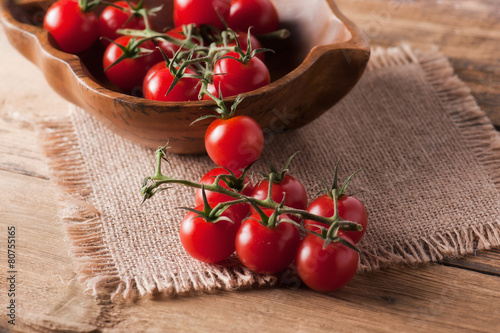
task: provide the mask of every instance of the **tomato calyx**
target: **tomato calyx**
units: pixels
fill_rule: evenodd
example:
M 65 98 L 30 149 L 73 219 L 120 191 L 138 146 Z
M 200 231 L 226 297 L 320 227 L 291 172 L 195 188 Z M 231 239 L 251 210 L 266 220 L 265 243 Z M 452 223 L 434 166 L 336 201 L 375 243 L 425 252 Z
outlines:
M 333 216 L 327 219 L 325 224 L 329 226 L 327 229 L 324 225 L 310 223 L 309 225 L 319 229 L 320 233 L 314 231 L 309 228 L 305 230 L 325 240 L 323 248 L 324 250 L 330 242 L 340 242 L 358 252 L 360 251 L 353 245 L 339 235 L 344 231 L 355 231 L 360 232 L 364 229 L 360 224 L 340 218 L 338 204 L 339 197 L 337 188 L 333 185 L 331 192 L 327 192 L 330 194 L 333 201 L 333 208 L 334 212 Z M 352 178 L 357 172 L 349 177 L 344 183 L 346 186 Z M 336 166 L 334 179 L 337 180 L 337 168 Z M 334 180 L 334 185 L 337 183 Z M 345 191 L 345 186 L 342 190 Z
M 114 61 L 114 62 L 104 69 L 105 72 L 122 61 L 126 59 L 135 59 L 146 56 L 157 51 L 153 49 L 148 49 L 140 46 L 150 39 L 142 38 L 132 37 L 129 41 L 126 46 L 120 44 L 113 40 L 106 37 L 101 37 L 104 39 L 115 45 L 122 51 L 122 55 Z
M 126 26 L 129 22 L 135 18 L 142 18 L 144 22 L 145 31 L 153 31 L 150 26 L 150 17 L 156 15 L 156 13 L 162 10 L 163 6 L 164 5 L 160 5 L 149 9 L 144 7 L 144 0 L 140 0 L 135 6 L 130 0 L 123 0 L 128 4 L 128 8 L 118 6 L 113 3 L 109 3 L 108 5 L 116 8 L 121 10 L 126 13 L 129 13 L 130 15 L 123 25 Z M 128 29 L 118 29 L 117 32 L 122 34 L 127 35 L 127 33 L 123 31 Z M 95 0 L 96 1 L 100 1 L 103 3 L 107 3 L 107 1 Z
M 338 162 L 335 166 L 332 184 L 328 184 L 326 180 L 319 176 L 315 174 L 315 175 L 324 186 L 323 190 L 317 193 L 318 194 L 326 193 L 332 199 L 336 198 L 337 200 L 344 196 L 346 192 L 347 187 L 355 176 L 360 170 L 356 171 L 343 181 L 339 189 L 338 174 Z
M 129 7 L 123 7 L 118 5 L 113 2 L 111 2 L 100 0 L 93 0 L 92 3 L 103 4 L 108 6 L 113 7 L 131 15 L 124 24 L 125 25 L 131 20 L 135 17 L 140 16 L 144 16 L 138 11 L 144 8 L 144 0 L 139 1 L 136 5 L 129 0 L 124 0 Z M 146 11 L 146 14 L 151 15 L 160 10 L 163 6 L 158 6 Z M 78 0 L 81 1 L 87 1 L 85 0 Z
M 218 95 L 212 93 L 208 88 L 210 84 L 213 84 L 214 68 L 218 61 L 229 58 L 237 61 L 246 64 L 259 53 L 266 52 L 274 52 L 273 50 L 264 48 L 253 49 L 251 39 L 250 29 L 248 29 L 247 38 L 247 49 L 243 50 L 237 36 L 236 32 L 228 28 L 218 34 L 218 42 L 211 43 L 209 48 L 206 53 L 206 57 L 193 60 L 200 65 L 204 62 L 204 67 L 199 66 L 203 74 L 199 95 L 200 100 L 206 95 L 215 102 L 217 106 L 213 109 L 217 113 L 203 116 L 194 121 L 192 124 L 205 119 L 213 117 L 223 119 L 227 119 L 233 117 L 238 106 L 242 101 L 244 97 L 242 94 L 238 94 L 235 99 L 229 110 L 224 101 L 224 97 L 221 88 L 217 86 Z M 239 57 L 232 56 L 230 52 L 235 52 Z M 233 47 L 228 45 L 232 42 L 236 43 Z
M 268 163 L 271 165 L 272 170 L 270 174 L 266 176 L 265 177 L 264 179 L 268 180 L 268 186 L 267 195 L 265 199 L 261 201 L 272 205 L 277 203 L 273 200 L 272 193 L 273 195 L 273 184 L 278 183 L 280 182 L 275 179 L 280 176 L 276 173 L 274 168 L 270 162 Z M 284 193 L 283 196 L 282 200 L 279 206 L 275 207 L 276 210 L 281 209 L 279 210 L 283 210 L 286 197 L 286 193 Z M 259 210 L 259 206 L 258 208 L 255 204 L 251 204 L 258 212 Z M 296 215 L 297 214 L 291 213 L 292 215 Z M 289 161 L 291 160 L 290 158 Z M 263 181 L 262 179 L 261 182 Z
M 165 95 L 166 96 L 174 89 L 178 82 L 184 78 L 202 79 L 193 69 L 191 72 L 196 74 L 191 74 L 186 72 L 191 64 L 188 60 L 185 61 L 179 65 L 176 60 L 177 57 L 181 49 L 177 50 L 172 59 L 169 59 L 164 50 L 158 47 L 158 49 L 161 53 L 165 62 L 166 62 L 166 66 L 169 70 L 173 77 L 172 83 L 170 85 Z
M 231 223 L 236 223 L 227 217 L 222 215 L 227 208 L 233 205 L 238 204 L 245 202 L 246 201 L 242 199 L 220 203 L 219 203 L 212 207 L 208 201 L 205 190 L 205 185 L 202 184 L 201 188 L 202 192 L 203 202 L 203 210 L 197 210 L 193 208 L 187 207 L 179 207 L 177 208 L 187 210 L 196 214 L 195 216 L 203 218 L 206 222 L 211 223 L 216 223 L 222 221 L 227 221 Z
M 139 9 L 143 9 L 144 5 L 144 0 L 141 0 L 136 6 L 128 0 L 123 0 L 128 4 L 129 8 L 125 8 L 117 5 L 115 3 L 103 0 L 78 0 L 78 4 L 82 12 L 86 13 L 94 11 L 99 5 L 104 5 L 114 7 L 122 11 L 133 14 L 132 15 L 127 22 L 131 19 L 133 15 L 139 16 Z M 160 10 L 162 6 L 159 6 L 147 11 L 147 14 L 152 14 Z
M 218 60 L 225 58 L 230 58 L 242 63 L 243 64 L 248 64 L 249 61 L 259 53 L 270 52 L 274 53 L 274 50 L 267 48 L 261 48 L 253 49 L 252 44 L 252 40 L 251 27 L 249 27 L 247 33 L 247 49 L 244 51 L 238 38 L 237 39 L 237 34 L 233 29 L 228 28 L 220 33 L 220 38 L 222 41 L 224 47 L 228 47 L 231 42 L 236 44 L 233 48 L 234 52 L 238 53 L 239 58 L 229 55 L 224 55 L 220 58 Z
M 282 168 L 278 172 L 278 169 L 274 166 L 272 162 L 268 160 L 268 163 L 270 171 L 268 175 L 262 172 L 259 173 L 262 175 L 262 179 L 259 181 L 261 182 L 265 180 L 269 181 L 270 186 L 269 187 L 269 191 L 271 191 L 271 185 L 280 183 L 284 180 L 285 176 L 289 171 L 289 166 L 292 160 L 299 152 L 297 151 L 289 157 Z M 272 192 L 269 192 L 269 196 L 270 194 Z
M 270 215 L 266 214 L 263 209 L 258 206 L 255 201 L 248 198 L 245 198 L 253 207 L 258 214 L 260 218 L 255 220 L 265 227 L 272 229 L 276 228 L 281 222 L 285 222 L 290 223 L 300 228 L 302 227 L 296 222 L 290 219 L 282 217 L 282 213 L 280 212 L 284 209 L 285 198 L 283 198 L 282 202 L 276 207 Z M 253 217 L 248 217 L 251 218 Z
M 237 177 L 233 171 L 227 168 L 222 168 L 225 170 L 230 174 L 224 175 L 220 175 L 220 179 L 228 186 L 228 188 L 236 192 L 241 192 L 250 184 L 249 182 L 245 182 L 247 175 L 248 171 L 253 164 L 252 162 L 250 165 L 245 168 L 239 177 Z M 214 180 L 218 179 L 215 175 Z
M 118 33 L 129 36 L 153 39 L 157 41 L 162 40 L 172 43 L 180 47 L 184 53 L 179 53 L 181 55 L 188 54 L 191 50 L 199 48 L 205 49 L 203 35 L 202 37 L 201 30 L 195 24 L 183 25 L 177 35 L 181 35 L 185 38 L 178 38 L 173 36 L 168 33 L 161 33 L 153 30 L 145 20 L 145 29 L 141 30 L 133 29 L 121 29 L 117 30 Z M 145 18 L 153 11 L 157 11 L 161 9 L 161 7 L 157 7 L 148 10 L 144 9 L 139 10 L 136 12 Z

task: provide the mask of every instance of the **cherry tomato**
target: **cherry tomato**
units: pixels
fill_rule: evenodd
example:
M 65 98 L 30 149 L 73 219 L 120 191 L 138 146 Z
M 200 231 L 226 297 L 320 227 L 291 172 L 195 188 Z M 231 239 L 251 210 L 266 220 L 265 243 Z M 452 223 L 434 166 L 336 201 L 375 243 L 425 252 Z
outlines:
M 228 207 L 221 215 L 230 218 L 234 223 L 224 220 L 213 223 L 207 222 L 205 218 L 197 216 L 195 212 L 189 212 L 182 221 L 180 227 L 180 239 L 183 246 L 188 253 L 195 259 L 208 263 L 217 263 L 229 257 L 235 251 L 235 236 L 241 224 L 235 217 L 231 207 Z M 195 207 L 196 210 L 203 211 L 203 205 Z
M 276 202 L 281 203 L 285 194 L 286 194 L 285 201 L 285 206 L 297 209 L 306 210 L 308 199 L 306 190 L 302 183 L 294 177 L 286 173 L 282 181 L 278 183 L 274 183 L 272 186 L 272 199 Z M 262 180 L 254 189 L 252 196 L 257 199 L 262 200 L 267 199 L 269 183 L 267 180 Z
M 107 68 L 123 55 L 123 51 L 112 42 L 106 49 L 103 56 L 103 67 L 105 69 L 105 74 L 110 81 L 122 90 L 126 92 L 131 92 L 136 89 L 140 90 L 142 87 L 143 81 L 146 74 L 151 67 L 162 60 L 161 53 L 155 49 L 154 43 L 150 41 L 145 41 L 140 47 L 145 49 L 154 50 L 152 53 L 146 54 L 142 54 L 136 57 L 131 58 L 127 58 L 115 65 L 109 68 Z M 132 39 L 132 36 L 122 36 L 115 40 L 115 43 L 125 46 L 129 45 Z
M 273 274 L 284 270 L 292 263 L 298 246 L 300 242 L 300 235 L 297 227 L 290 223 L 286 222 L 280 222 L 276 227 L 272 228 L 267 227 L 258 222 L 262 219 L 258 213 L 254 213 L 241 224 L 236 236 L 236 252 L 239 258 L 244 265 L 255 273 L 268 274 Z M 265 210 L 265 212 L 269 217 L 273 210 Z M 285 215 L 281 218 L 290 218 Z
M 279 19 L 277 11 L 273 4 L 268 0 L 233 0 L 231 6 L 229 15 L 227 19 L 227 23 L 233 30 L 242 31 L 247 31 L 249 27 L 252 27 L 252 33 L 257 34 L 257 35 L 272 32 L 278 29 Z
M 217 61 L 214 67 L 214 71 L 213 82 L 216 90 L 222 92 L 223 97 L 228 97 L 251 91 L 257 89 L 270 83 L 270 74 L 265 64 L 258 57 L 253 57 L 246 65 L 237 60 L 230 58 L 223 58 Z M 224 56 L 231 56 L 240 59 L 240 55 L 235 52 L 229 52 Z
M 113 4 L 124 9 L 122 10 L 113 6 L 107 6 L 102 12 L 99 18 L 99 35 L 114 40 L 121 36 L 116 30 L 123 29 L 134 29 L 141 30 L 145 29 L 145 23 L 143 17 L 135 15 L 130 12 L 131 7 L 129 5 L 126 1 L 118 1 Z M 101 43 L 105 46 L 109 45 L 109 41 L 105 39 L 101 39 Z
M 212 160 L 218 165 L 233 171 L 245 168 L 257 159 L 260 155 L 262 151 L 264 143 L 263 131 L 258 123 L 248 116 L 237 116 L 227 119 L 215 119 L 208 127 L 205 136 L 205 147 L 208 154 Z
M 231 0 L 174 0 L 174 11 L 173 13 L 175 26 L 180 26 L 193 23 L 197 25 L 208 24 L 206 25 L 211 25 L 221 30 L 224 30 L 224 25 L 218 15 L 219 14 L 226 22 L 231 6 Z
M 61 49 L 66 52 L 76 54 L 90 48 L 98 37 L 98 17 L 92 12 L 83 13 L 77 0 L 59 0 L 51 5 L 47 11 L 44 20 L 44 27 L 53 37 Z
M 324 240 L 314 234 L 309 234 L 301 241 L 296 254 L 295 263 L 296 272 L 302 281 L 309 287 L 314 290 L 322 292 L 330 292 L 339 289 L 350 281 L 356 273 L 359 257 L 357 252 L 339 242 L 334 242 L 330 243 L 324 248 Z M 349 237 L 342 235 L 344 239 L 352 244 L 354 244 Z
M 168 68 L 159 69 L 162 65 L 155 66 L 150 69 L 155 73 L 150 74 L 149 72 L 145 75 L 145 79 L 143 85 L 143 92 L 146 99 L 161 101 L 190 101 L 198 99 L 198 93 L 196 86 L 199 80 L 194 78 L 181 78 L 172 89 L 168 92 L 173 81 L 174 77 Z M 185 74 L 196 74 L 190 69 L 189 68 L 185 69 Z
M 144 78 L 143 83 L 143 87 L 147 85 L 152 77 L 159 71 L 167 68 L 167 64 L 166 61 L 160 61 L 151 67 L 147 72 Z
M 228 175 L 230 174 L 225 168 L 214 168 L 205 174 L 200 181 L 200 184 L 210 185 L 214 183 L 215 179 L 218 175 Z M 204 191 L 208 201 L 212 203 L 219 203 L 236 200 L 235 198 L 224 194 L 210 191 Z M 249 197 L 254 189 L 248 177 L 245 177 L 243 187 L 241 190 L 232 188 L 229 187 L 227 183 L 221 180 L 219 183 L 223 188 L 230 189 L 235 192 L 238 192 Z M 231 206 L 237 218 L 241 220 L 247 216 L 250 210 L 249 203 L 242 203 L 240 204 Z M 203 198 L 201 189 L 197 189 L 195 199 L 196 205 L 203 205 Z M 242 171 L 235 171 L 234 173 L 237 178 L 242 175 Z
M 337 205 L 339 213 L 339 217 L 345 220 L 357 223 L 363 227 L 363 231 L 343 231 L 343 233 L 349 237 L 354 243 L 358 243 L 365 233 L 367 225 L 367 214 L 365 208 L 361 202 L 353 196 L 342 195 L 337 201 Z M 332 198 L 325 194 L 326 195 L 321 196 L 316 199 L 308 206 L 307 211 L 313 214 L 331 218 L 334 214 L 334 206 Z M 309 229 L 314 231 L 318 229 L 313 226 L 313 224 L 323 226 L 327 228 L 329 227 L 325 224 L 310 220 L 305 220 L 304 225 Z

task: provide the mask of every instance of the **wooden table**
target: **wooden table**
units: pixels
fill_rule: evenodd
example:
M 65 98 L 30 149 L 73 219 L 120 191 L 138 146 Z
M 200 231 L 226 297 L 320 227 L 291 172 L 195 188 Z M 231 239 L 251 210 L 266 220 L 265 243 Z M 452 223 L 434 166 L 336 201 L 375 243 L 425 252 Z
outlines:
M 7 226 L 16 225 L 17 255 L 16 295 L 17 307 L 16 328 L 21 332 L 94 332 L 235 331 L 333 331 L 483 331 L 500 332 L 500 249 L 484 252 L 464 260 L 449 260 L 416 268 L 398 267 L 356 276 L 344 289 L 332 294 L 321 294 L 305 289 L 263 289 L 232 292 L 222 292 L 169 299 L 156 299 L 138 304 L 114 305 L 105 300 L 97 300 L 83 293 L 82 285 L 76 282 L 62 228 L 57 215 L 56 191 L 50 181 L 44 159 L 37 145 L 33 122 L 37 117 L 65 113 L 69 105 L 48 87 L 38 69 L 8 46 L 4 34 L 0 33 L 1 50 L 0 55 L 0 207 L 1 243 L 0 300 L 1 311 L 0 327 L 13 328 L 5 323 L 7 278 L 6 263 Z M 402 42 L 426 48 L 436 45 L 449 57 L 458 75 L 471 89 L 481 108 L 487 112 L 495 125 L 500 126 L 500 2 L 496 0 L 428 0 L 422 1 L 338 0 L 339 7 L 364 30 L 374 45 L 392 45 Z

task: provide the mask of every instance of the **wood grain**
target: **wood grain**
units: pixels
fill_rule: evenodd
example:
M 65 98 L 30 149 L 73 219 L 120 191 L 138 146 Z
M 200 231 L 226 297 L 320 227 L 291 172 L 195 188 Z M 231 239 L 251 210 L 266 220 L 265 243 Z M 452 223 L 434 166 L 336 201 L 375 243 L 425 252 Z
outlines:
M 483 275 L 452 268 L 434 265 L 423 269 L 392 269 L 358 276 L 343 290 L 334 294 L 321 294 L 300 288 L 296 290 L 290 289 L 251 290 L 243 292 L 224 292 L 211 295 L 204 295 L 172 300 L 157 300 L 140 305 L 144 310 L 141 322 L 145 330 L 154 332 L 163 323 L 169 323 L 169 328 L 182 332 L 190 331 L 190 327 L 185 327 L 185 318 L 189 315 L 189 324 L 203 331 L 241 332 L 262 330 L 283 331 L 284 326 L 298 332 L 331 331 L 349 332 L 354 331 L 429 331 L 451 332 L 471 330 L 487 332 L 499 327 L 500 321 L 492 315 L 500 311 L 500 305 L 492 305 L 491 312 L 470 314 L 468 308 L 461 306 L 462 302 L 468 302 L 471 308 L 480 307 L 482 302 L 495 301 L 495 297 L 500 296 L 498 292 L 489 293 L 483 286 L 488 280 Z M 118 330 L 130 327 L 131 321 L 125 318 L 138 308 L 133 306 L 120 309 L 120 315 L 124 318 L 114 329 Z M 214 304 L 210 309 L 202 306 L 207 303 Z M 471 293 L 479 296 L 469 301 Z M 459 320 L 466 314 L 468 321 Z M 450 275 L 455 275 L 456 279 L 450 280 Z M 229 321 L 226 313 L 232 313 Z M 473 283 L 462 283 L 470 279 Z M 497 279 L 494 285 L 499 286 Z
M 406 1 L 364 0 L 336 0 L 337 4 L 344 13 L 358 25 L 373 45 L 391 46 L 405 42 L 417 47 L 426 49 L 432 46 L 438 46 L 442 53 L 450 58 L 452 64 L 457 74 L 468 86 L 481 108 L 485 111 L 496 126 L 500 126 L 500 13 L 498 0 L 480 0 L 443 1 L 429 0 Z
M 489 251 L 479 252 L 474 256 L 469 257 L 466 259 L 447 259 L 442 261 L 443 264 L 450 266 L 461 268 L 492 275 L 500 276 L 500 249 L 494 249 Z
M 0 171 L 0 200 L 5 207 L 17 207 L 2 212 L 1 229 L 6 231 L 6 226 L 16 226 L 17 264 L 17 294 L 18 310 L 17 327 L 23 332 L 29 329 L 36 331 L 45 322 L 57 328 L 57 321 L 70 323 L 76 327 L 84 327 L 90 325 L 89 318 L 96 317 L 100 310 L 99 306 L 88 297 L 82 298 L 83 292 L 82 286 L 74 280 L 75 275 L 72 264 L 63 235 L 63 230 L 57 216 L 57 204 L 54 199 L 56 192 L 48 180 L 27 175 L 4 171 Z M 1 269 L 0 274 L 2 286 L 7 277 L 7 270 Z M 7 258 L 6 249 L 4 245 L 0 248 L 1 258 Z M 7 327 L 6 323 L 2 318 L 0 325 Z M 6 294 L 2 299 L 2 304 L 6 304 Z M 4 238 L 5 232 L 2 236 L 2 244 L 6 244 Z M 36 214 L 32 210 L 36 207 Z M 58 319 L 53 321 L 50 317 Z M 71 307 L 72 311 L 67 312 Z

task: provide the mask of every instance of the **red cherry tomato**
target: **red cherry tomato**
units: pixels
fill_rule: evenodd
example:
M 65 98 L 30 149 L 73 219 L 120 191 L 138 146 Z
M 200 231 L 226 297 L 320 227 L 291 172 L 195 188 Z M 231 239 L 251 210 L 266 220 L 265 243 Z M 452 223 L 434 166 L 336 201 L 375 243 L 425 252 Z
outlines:
M 272 32 L 278 29 L 279 23 L 279 19 L 277 11 L 273 4 L 268 0 L 233 0 L 231 6 L 230 12 L 227 21 L 228 25 L 234 30 L 241 31 L 247 31 L 249 27 L 253 27 L 251 32 L 258 35 Z
M 214 70 L 213 82 L 216 90 L 222 92 L 223 97 L 228 97 L 251 91 L 257 89 L 270 83 L 270 75 L 266 66 L 261 60 L 254 56 L 246 65 L 232 58 L 223 58 L 217 61 Z M 231 52 L 224 56 L 231 56 L 240 59 L 239 53 Z
M 113 4 L 124 9 L 122 10 L 113 6 L 108 6 L 104 9 L 99 18 L 99 35 L 114 40 L 121 36 L 116 30 L 123 29 L 134 29 L 141 30 L 145 29 L 144 18 L 138 15 L 133 15 L 130 11 L 131 8 L 126 1 L 118 1 Z M 109 41 L 105 39 L 101 39 L 101 43 L 105 46 L 109 45 Z
M 215 179 L 218 175 L 228 175 L 230 174 L 225 168 L 214 168 L 205 174 L 200 181 L 200 184 L 210 185 L 214 183 Z M 236 200 L 235 198 L 224 194 L 205 190 L 205 194 L 208 202 L 215 203 L 221 203 Z M 221 180 L 219 183 L 222 187 L 242 194 L 248 196 L 253 192 L 253 186 L 248 177 L 245 177 L 243 187 L 241 190 L 229 187 L 227 183 Z M 243 203 L 231 206 L 233 211 L 238 219 L 242 220 L 248 215 L 250 208 L 248 203 Z M 202 189 L 197 189 L 196 192 L 195 201 L 196 205 L 202 205 L 203 203 Z M 233 172 L 237 178 L 241 176 L 242 172 L 240 170 Z
M 195 259 L 208 263 L 217 263 L 229 257 L 235 251 L 235 236 L 240 226 L 240 221 L 236 219 L 232 210 L 230 206 L 221 215 L 231 219 L 233 223 L 223 220 L 214 223 L 208 222 L 202 217 L 197 216 L 195 212 L 189 212 L 185 217 L 181 223 L 180 230 L 180 239 L 183 246 L 188 253 Z M 203 211 L 203 206 L 197 206 L 196 210 Z
M 363 227 L 363 231 L 343 231 L 343 233 L 349 237 L 354 243 L 358 243 L 365 233 L 367 225 L 367 214 L 365 208 L 361 202 L 353 196 L 342 195 L 337 201 L 337 205 L 339 213 L 339 217 L 345 220 L 357 223 Z M 331 218 L 334 214 L 334 208 L 333 199 L 327 195 L 323 195 L 316 199 L 308 206 L 307 211 L 313 214 Z M 329 227 L 325 224 L 310 220 L 305 220 L 304 224 L 309 230 L 318 231 L 313 225 L 319 225 L 327 228 Z
M 146 74 L 143 81 L 143 87 L 147 85 L 152 77 L 159 71 L 167 68 L 167 64 L 166 61 L 160 61 L 151 67 Z
M 302 183 L 294 177 L 286 173 L 282 181 L 278 183 L 274 183 L 272 186 L 272 199 L 276 202 L 281 203 L 285 194 L 286 194 L 285 201 L 285 206 L 297 209 L 306 210 L 308 199 L 306 190 Z M 267 199 L 269 183 L 267 180 L 262 180 L 254 189 L 252 196 L 257 199 L 262 200 Z
M 201 24 L 211 25 L 221 30 L 224 30 L 224 25 L 218 15 L 218 14 L 225 20 L 227 20 L 231 5 L 231 0 L 174 0 L 174 11 L 173 13 L 175 26 L 180 26 L 193 23 L 197 25 L 203 25 Z
M 262 151 L 264 143 L 263 131 L 258 123 L 248 116 L 238 116 L 227 119 L 217 119 L 212 122 L 207 129 L 205 136 L 205 147 L 208 154 L 212 160 L 218 165 L 233 171 L 245 168 L 257 159 L 260 155 Z
M 61 49 L 65 52 L 77 54 L 91 47 L 98 37 L 98 17 L 92 12 L 85 13 L 81 11 L 79 4 L 77 0 L 59 0 L 51 5 L 47 11 L 44 20 L 44 27 L 53 37 Z
M 330 292 L 339 289 L 350 281 L 356 273 L 359 257 L 357 252 L 339 242 L 334 242 L 330 243 L 324 248 L 324 240 L 315 235 L 309 234 L 301 241 L 296 254 L 295 263 L 296 272 L 302 281 L 309 287 L 314 290 L 322 292 Z M 352 244 L 355 244 L 347 236 L 343 235 L 344 239 Z
M 273 274 L 284 270 L 292 263 L 298 246 L 300 242 L 300 235 L 297 227 L 290 223 L 286 222 L 279 223 L 276 227 L 272 228 L 267 227 L 258 222 L 261 219 L 258 213 L 254 213 L 247 219 L 242 224 L 236 235 L 236 252 L 239 258 L 244 265 L 255 273 L 268 274 Z M 265 210 L 266 215 L 271 215 L 272 210 Z M 288 218 L 285 214 L 284 218 Z
M 123 55 L 123 51 L 112 42 L 106 49 L 103 56 L 103 67 L 106 75 L 109 80 L 123 91 L 130 92 L 141 89 L 145 75 L 152 66 L 159 62 L 162 58 L 161 53 L 157 50 L 155 50 L 155 45 L 150 41 L 145 41 L 140 47 L 154 51 L 151 53 L 133 58 L 126 58 L 110 68 L 107 68 Z M 126 46 L 131 42 L 132 36 L 122 36 L 115 40 L 115 43 Z
M 198 92 L 196 88 L 199 79 L 191 78 L 183 78 L 168 92 L 173 81 L 174 77 L 168 68 L 159 69 L 154 65 L 151 70 L 156 72 L 150 75 L 149 72 L 146 74 L 143 86 L 143 92 L 146 99 L 161 101 L 190 101 L 198 99 Z M 196 74 L 191 69 L 187 68 L 185 71 L 186 74 Z

